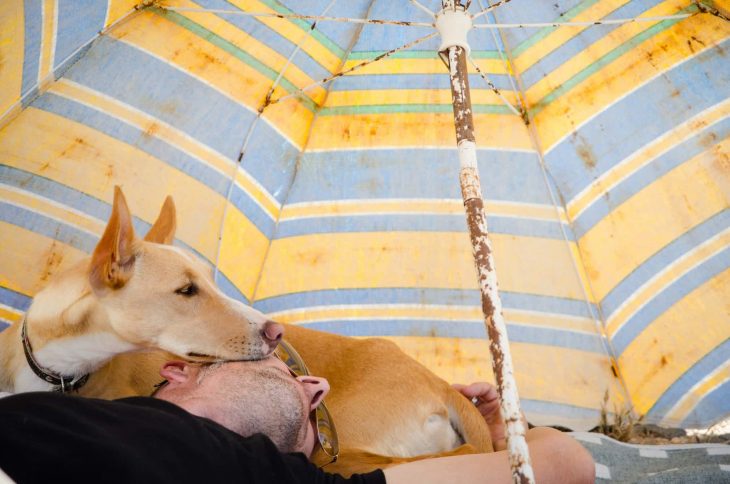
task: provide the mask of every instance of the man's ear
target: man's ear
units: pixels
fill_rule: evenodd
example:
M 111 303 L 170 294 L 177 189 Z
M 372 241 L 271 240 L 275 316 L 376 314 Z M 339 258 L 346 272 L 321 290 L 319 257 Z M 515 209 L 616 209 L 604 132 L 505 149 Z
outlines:
M 111 216 L 104 233 L 96 247 L 92 256 L 90 271 L 90 282 L 93 288 L 98 289 L 110 288 L 114 289 L 122 287 L 132 277 L 135 259 L 134 247 L 135 239 L 131 216 L 124 196 L 120 188 L 115 186 L 113 207 Z
M 157 219 L 149 231 L 144 238 L 145 241 L 162 244 L 171 245 L 174 239 L 176 230 L 176 210 L 172 197 L 168 196 L 165 200 Z
M 192 367 L 187 363 L 183 361 L 167 361 L 160 370 L 160 375 L 171 383 L 184 384 L 192 375 Z

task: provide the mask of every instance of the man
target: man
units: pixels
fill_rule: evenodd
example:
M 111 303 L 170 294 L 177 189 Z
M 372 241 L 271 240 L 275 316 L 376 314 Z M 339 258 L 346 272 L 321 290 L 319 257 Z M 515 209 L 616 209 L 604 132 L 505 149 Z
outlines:
M 238 362 L 203 368 L 180 362 L 168 362 L 160 373 L 169 381 L 153 398 L 139 397 L 110 401 L 74 398 L 50 393 L 23 394 L 0 399 L 0 468 L 20 483 L 71 480 L 78 482 L 259 482 L 263 483 L 310 482 L 410 483 L 451 482 L 512 482 L 506 452 L 430 459 L 401 465 L 367 474 L 355 475 L 349 480 L 320 471 L 305 458 L 315 446 L 316 434 L 310 415 L 329 390 L 326 380 L 312 376 L 295 377 L 280 360 L 269 358 L 255 362 Z M 533 466 L 538 482 L 593 482 L 594 468 L 590 455 L 573 439 L 552 429 L 534 428 L 527 435 Z M 468 397 L 476 397 L 498 448 L 503 447 L 504 425 L 495 413 L 498 406 L 494 389 L 487 383 L 457 388 Z

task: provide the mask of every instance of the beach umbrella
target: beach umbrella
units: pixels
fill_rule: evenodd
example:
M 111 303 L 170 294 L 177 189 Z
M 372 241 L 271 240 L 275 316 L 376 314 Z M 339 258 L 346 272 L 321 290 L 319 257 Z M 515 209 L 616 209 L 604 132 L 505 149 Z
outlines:
M 52 276 L 91 252 L 110 212 L 113 185 L 122 185 L 141 233 L 151 224 L 165 196 L 171 194 L 179 207 L 178 242 L 210 263 L 223 290 L 284 322 L 348 335 L 386 337 L 450 382 L 494 378 L 461 193 L 448 55 L 439 56 L 442 38 L 433 26 L 441 1 L 322 0 L 314 1 L 67 1 L 5 1 L 0 8 L 0 218 L 3 256 L 0 265 L 0 316 L 8 325 L 19 321 L 33 296 Z M 686 427 L 710 425 L 730 415 L 730 270 L 728 121 L 730 84 L 728 2 L 586 0 L 557 1 L 516 0 L 496 3 L 470 2 L 469 55 L 463 58 L 471 96 L 476 158 L 515 373 L 524 411 L 532 422 L 590 429 L 603 413 L 631 412 L 649 422 Z

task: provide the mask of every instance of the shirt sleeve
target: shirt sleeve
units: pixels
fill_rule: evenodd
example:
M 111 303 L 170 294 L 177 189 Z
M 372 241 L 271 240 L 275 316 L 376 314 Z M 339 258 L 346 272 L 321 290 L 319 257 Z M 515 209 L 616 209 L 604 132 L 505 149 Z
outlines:
M 356 474 L 346 478 L 338 474 L 328 473 L 318 468 L 301 453 L 289 454 L 281 454 L 271 441 L 265 435 L 256 435 L 246 439 L 247 445 L 257 447 L 255 452 L 264 460 L 269 460 L 265 466 L 271 473 L 268 477 L 274 482 L 297 484 L 385 484 L 385 477 L 382 471 L 378 470 L 364 474 Z

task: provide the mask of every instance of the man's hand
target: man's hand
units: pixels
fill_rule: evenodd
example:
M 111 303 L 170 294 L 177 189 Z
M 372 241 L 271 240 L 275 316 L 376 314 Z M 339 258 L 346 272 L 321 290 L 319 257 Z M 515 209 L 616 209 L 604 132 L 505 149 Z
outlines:
M 499 395 L 495 386 L 486 382 L 477 382 L 469 385 L 455 384 L 451 386 L 471 400 L 476 398 L 476 407 L 480 412 L 488 426 L 495 451 L 506 449 L 506 427 L 501 415 Z M 527 423 L 523 414 L 522 419 L 527 430 Z

